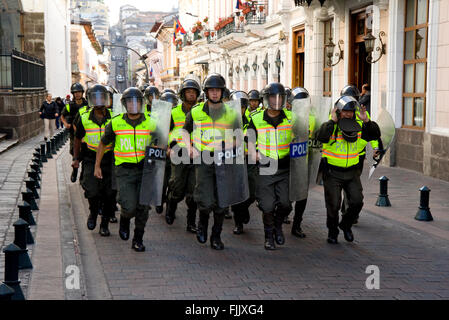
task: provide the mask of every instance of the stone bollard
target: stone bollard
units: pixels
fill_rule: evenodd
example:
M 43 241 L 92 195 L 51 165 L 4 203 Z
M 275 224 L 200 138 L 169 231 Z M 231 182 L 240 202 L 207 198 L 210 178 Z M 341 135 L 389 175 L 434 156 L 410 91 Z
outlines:
M 24 181 L 26 185 L 26 189 L 27 188 L 33 192 L 33 195 L 35 199 L 39 199 L 39 195 L 36 188 L 36 181 L 34 179 L 30 178 L 26 179 Z
M 38 167 L 40 168 L 44 167 L 43 166 L 41 161 L 40 152 L 38 156 L 34 155 L 33 160 L 32 158 L 32 162 L 40 166 Z
M 31 269 L 33 268 L 30 257 L 29 258 L 27 247 L 27 235 L 26 231 L 27 227 L 29 227 L 28 223 L 24 220 L 19 218 L 13 225 L 15 230 L 15 234 L 14 243 L 16 245 L 21 249 L 21 253 L 19 255 L 19 269 Z
M 1 284 L 0 287 L 0 301 L 10 301 L 15 292 L 14 289 L 13 289 L 5 284 Z
M 431 190 L 426 186 L 424 186 L 419 189 L 420 193 L 420 204 L 419 208 L 415 217 L 416 220 L 421 221 L 433 221 L 433 218 L 430 211 L 429 204 L 430 196 L 430 192 Z
M 41 145 L 41 162 L 43 163 L 48 162 L 46 154 L 46 144 L 44 143 L 42 144 Z
M 31 245 L 35 243 L 30 228 L 31 225 L 35 226 L 37 224 L 36 223 L 32 214 L 32 211 L 30 206 L 27 202 L 23 202 L 23 204 L 22 205 L 18 205 L 19 209 L 19 218 L 22 219 L 28 223 L 28 227 L 26 228 L 27 244 L 27 245 Z
M 376 206 L 385 207 L 390 207 L 391 205 L 388 195 L 388 183 L 389 179 L 385 176 L 381 176 L 383 177 L 379 178 L 380 184 L 380 191 L 376 204 Z
M 22 192 L 22 197 L 23 201 L 27 202 L 30 206 L 32 210 L 39 210 L 39 209 L 36 202 L 34 198 L 34 196 L 31 190 L 27 189 L 25 189 L 27 190 Z
M 32 169 L 28 171 L 27 170 L 28 177 L 33 179 L 34 180 L 36 184 L 36 188 L 40 188 L 40 184 L 39 183 L 40 177 L 37 173 L 37 172 Z
M 16 244 L 11 244 L 2 250 L 5 254 L 5 266 L 4 279 L 3 283 L 8 286 L 14 290 L 14 294 L 11 298 L 11 300 L 25 300 L 22 290 L 20 286 L 20 281 L 18 276 L 19 272 L 19 267 L 18 269 L 19 261 L 19 257 L 21 250 Z

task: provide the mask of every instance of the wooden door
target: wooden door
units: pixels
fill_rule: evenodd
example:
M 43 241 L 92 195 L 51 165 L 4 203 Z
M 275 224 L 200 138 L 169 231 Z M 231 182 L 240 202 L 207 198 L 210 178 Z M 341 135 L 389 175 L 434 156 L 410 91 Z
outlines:
M 367 55 L 365 48 L 364 39 L 368 32 L 366 24 L 366 8 L 363 8 L 356 11 L 351 14 L 350 36 L 349 51 L 349 63 L 348 76 L 349 84 L 354 84 L 361 90 L 363 84 L 367 83 L 371 84 L 371 65 L 366 61 Z
M 299 86 L 304 87 L 304 76 L 305 54 L 305 34 L 304 25 L 296 31 L 294 31 L 293 51 L 293 61 L 292 84 L 292 88 Z

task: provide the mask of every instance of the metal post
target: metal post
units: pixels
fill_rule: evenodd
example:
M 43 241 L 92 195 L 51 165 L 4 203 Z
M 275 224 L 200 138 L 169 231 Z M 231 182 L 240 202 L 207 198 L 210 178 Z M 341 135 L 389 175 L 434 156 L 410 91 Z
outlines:
M 48 162 L 46 154 L 46 144 L 44 143 L 42 144 L 41 145 L 41 161 L 42 163 L 47 162 Z
M 388 183 L 389 179 L 385 176 L 381 176 L 383 177 L 379 178 L 380 184 L 380 191 L 376 204 L 376 206 L 385 207 L 390 207 L 391 205 L 388 195 Z
M 39 207 L 38 207 L 36 202 L 35 201 L 34 196 L 31 190 L 27 189 L 25 190 L 27 191 L 22 192 L 22 198 L 25 202 L 29 203 L 32 210 L 39 210 Z
M 50 139 L 51 152 L 54 156 L 55 155 L 57 154 L 56 149 L 55 142 L 55 138 L 53 137 L 51 138 Z
M 13 289 L 5 284 L 1 284 L 0 287 L 0 301 L 10 301 L 15 292 L 14 289 Z
M 51 141 L 47 141 L 46 144 L 46 157 L 49 159 L 53 158 L 51 148 Z
M 29 179 L 25 179 L 24 181 L 26 185 L 26 189 L 27 188 L 33 192 L 33 195 L 35 199 L 39 199 L 39 195 L 36 188 L 36 181 L 32 178 L 27 178 Z
M 28 227 L 26 228 L 27 238 L 27 244 L 30 245 L 34 244 L 34 239 L 31 233 L 30 226 L 32 225 L 36 225 L 36 223 L 32 214 L 31 208 L 29 204 L 27 202 L 23 202 L 23 204 L 18 206 L 19 208 L 19 217 L 28 223 Z
M 5 257 L 5 266 L 4 279 L 3 283 L 8 286 L 14 290 L 14 294 L 11 298 L 11 300 L 25 300 L 22 290 L 20 286 L 20 281 L 18 276 L 19 270 L 19 256 L 22 250 L 18 246 L 14 244 L 10 244 L 5 248 L 3 250 Z
M 24 220 L 19 218 L 13 225 L 15 230 L 14 244 L 18 246 L 21 250 L 19 257 L 19 263 L 18 265 L 19 269 L 29 269 L 33 268 L 30 257 L 29 258 L 27 247 L 27 235 L 26 230 L 29 224 Z
M 431 190 L 426 186 L 424 186 L 419 189 L 420 193 L 420 205 L 417 213 L 415 217 L 416 220 L 421 221 L 433 221 L 433 218 L 430 211 L 429 204 L 430 196 L 430 192 Z

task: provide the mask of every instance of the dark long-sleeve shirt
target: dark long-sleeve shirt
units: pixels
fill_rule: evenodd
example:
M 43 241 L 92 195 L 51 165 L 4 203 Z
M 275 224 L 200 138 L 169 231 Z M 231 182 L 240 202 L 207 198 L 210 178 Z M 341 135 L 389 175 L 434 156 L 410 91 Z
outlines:
M 46 101 L 44 101 L 40 108 L 40 112 L 42 112 L 42 118 L 47 119 L 54 119 L 56 118 L 55 114 L 58 113 L 58 108 L 57 104 L 53 101 L 50 103 L 49 103 Z

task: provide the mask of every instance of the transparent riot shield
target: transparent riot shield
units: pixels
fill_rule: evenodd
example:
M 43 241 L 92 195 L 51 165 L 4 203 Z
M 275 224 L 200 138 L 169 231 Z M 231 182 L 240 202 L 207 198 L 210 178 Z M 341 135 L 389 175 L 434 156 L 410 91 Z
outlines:
M 167 156 L 166 152 L 169 132 L 172 106 L 171 103 L 159 100 L 153 100 L 152 109 L 150 120 L 156 129 L 152 134 L 150 145 L 146 147 L 143 173 L 142 180 L 139 203 L 143 205 L 151 206 L 149 205 L 160 206 L 162 203 L 164 178 Z
M 247 169 L 245 162 L 244 150 L 244 138 L 242 120 L 242 113 L 240 99 L 236 101 L 229 101 L 225 103 L 226 113 L 229 124 L 226 125 L 225 135 L 221 142 L 215 144 L 214 159 L 216 178 L 218 207 L 225 208 L 244 201 L 249 198 L 249 193 Z
M 113 115 L 123 114 L 126 113 L 126 110 L 124 106 L 122 105 L 121 100 L 122 94 L 118 94 L 116 92 L 113 96 L 113 104 L 112 109 Z
M 290 146 L 290 166 L 289 195 L 290 201 L 298 201 L 307 199 L 309 186 L 308 179 L 308 151 L 309 129 L 310 99 L 306 98 L 307 99 L 294 99 L 292 105 L 292 140 Z
M 372 157 L 373 160 L 370 169 L 368 178 L 371 178 L 376 168 L 382 159 L 389 148 L 395 136 L 396 131 L 395 126 L 394 120 L 390 114 L 386 109 L 382 108 L 379 113 L 379 115 L 376 121 L 379 127 L 381 134 L 379 141 L 379 147 L 380 155 L 377 157 Z
M 311 96 L 311 104 L 309 122 L 310 129 L 309 142 L 309 152 L 308 156 L 309 176 L 309 186 L 315 185 L 320 183 L 321 179 L 319 175 L 319 171 L 321 159 L 321 152 L 322 144 L 317 139 L 317 135 L 321 125 L 329 120 L 329 116 L 332 108 L 332 102 L 331 98 L 324 97 L 318 96 Z

